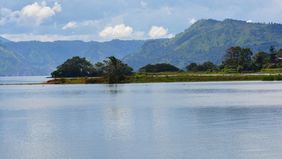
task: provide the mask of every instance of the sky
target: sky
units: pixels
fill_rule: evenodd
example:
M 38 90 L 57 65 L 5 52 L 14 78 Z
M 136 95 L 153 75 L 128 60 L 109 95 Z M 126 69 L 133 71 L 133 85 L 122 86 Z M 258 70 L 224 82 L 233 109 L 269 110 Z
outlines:
M 198 20 L 203 19 L 210 19 L 223 20 L 228 18 L 248 21 L 251 22 L 259 22 L 270 23 L 268 22 L 282 23 L 282 0 L 41 0 L 0 0 L 0 36 L 15 41 L 27 41 L 32 40 L 45 41 L 68 40 L 99 41 L 106 41 L 114 39 L 120 39 L 129 40 L 134 39 L 139 40 L 148 39 L 167 38 L 172 37 L 176 34 L 182 32 Z

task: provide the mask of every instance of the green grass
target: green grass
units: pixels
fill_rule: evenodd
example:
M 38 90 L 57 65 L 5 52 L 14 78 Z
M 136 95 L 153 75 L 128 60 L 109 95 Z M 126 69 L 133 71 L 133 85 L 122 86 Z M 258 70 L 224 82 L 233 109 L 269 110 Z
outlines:
M 78 78 L 57 78 L 47 81 L 47 84 L 87 84 L 102 83 L 106 83 L 106 80 L 103 78 L 91 78 L 82 77 Z
M 157 82 L 196 82 L 215 81 L 265 81 L 282 80 L 282 76 L 280 75 L 251 75 L 229 74 L 230 75 L 222 74 L 213 75 L 205 74 L 207 75 L 201 74 L 202 75 L 192 74 L 185 74 L 181 75 L 182 74 L 174 76 L 166 75 L 136 75 L 129 78 L 128 82 L 131 83 L 138 83 Z
M 178 73 L 138 73 L 128 77 L 123 81 L 119 82 L 122 83 L 151 83 L 172 82 L 198 82 L 219 81 L 275 81 L 282 80 L 282 75 L 278 74 L 277 75 L 253 74 L 224 74 L 216 73 L 218 74 L 198 73 L 176 72 Z M 107 83 L 107 79 L 106 79 L 102 77 L 96 78 L 88 78 L 83 77 L 79 78 L 58 78 L 48 81 L 47 84 L 88 84 L 103 83 Z
M 282 73 L 282 68 L 274 68 L 270 69 L 264 69 L 260 72 L 267 73 Z

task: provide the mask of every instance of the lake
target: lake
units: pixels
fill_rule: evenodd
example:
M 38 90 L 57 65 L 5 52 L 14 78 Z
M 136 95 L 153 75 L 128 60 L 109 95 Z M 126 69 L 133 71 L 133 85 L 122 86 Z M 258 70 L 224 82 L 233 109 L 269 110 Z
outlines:
M 205 83 L 172 83 L 150 84 L 92 85 L 0 85 L 0 159 L 6 159 L 127 159 L 185 159 L 189 158 L 198 159 L 280 159 L 282 155 L 282 82 L 209 82 Z M 22 79 L 27 83 L 47 79 L 36 77 L 26 77 Z M 12 84 L 7 77 L 1 77 L 0 81 Z M 21 82 L 21 77 L 13 77 L 16 84 Z

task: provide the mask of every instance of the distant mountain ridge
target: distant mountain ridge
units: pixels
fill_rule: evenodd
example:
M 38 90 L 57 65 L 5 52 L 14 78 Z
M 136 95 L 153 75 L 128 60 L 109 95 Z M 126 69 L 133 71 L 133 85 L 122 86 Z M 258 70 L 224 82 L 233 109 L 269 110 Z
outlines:
M 122 58 L 127 55 L 139 51 L 144 42 L 145 41 L 129 40 L 130 41 L 122 40 L 113 40 L 108 42 L 94 42 L 72 41 L 66 41 L 44 42 L 33 41 L 23 42 L 5 42 L 0 43 L 0 75 L 48 75 L 59 65 L 65 61 L 65 60 L 74 56 L 78 56 L 85 57 L 93 62 L 95 62 L 103 60 L 107 57 L 113 55 L 119 58 Z
M 0 37 L 0 44 L 11 42 L 11 41 L 2 37 Z
M 73 56 L 80 56 L 85 57 L 94 62 L 100 61 L 109 56 L 115 56 L 122 59 L 136 70 L 147 64 L 164 63 L 169 63 L 177 66 L 183 68 L 188 64 L 193 62 L 200 63 L 207 61 L 211 61 L 217 64 L 221 63 L 226 49 L 232 46 L 250 47 L 254 52 L 259 51 L 268 51 L 271 45 L 282 49 L 282 24 L 248 23 L 244 21 L 228 19 L 221 21 L 210 19 L 206 20 L 199 20 L 183 32 L 170 39 L 160 39 L 143 41 L 133 40 L 114 40 L 107 42 L 93 42 L 71 41 L 39 42 L 34 41 L 24 42 L 13 42 L 0 37 L 0 75 L 49 75 L 57 66 Z
M 282 47 L 282 24 L 276 24 L 248 23 L 244 21 L 228 19 L 221 21 L 210 19 L 206 20 L 200 20 L 183 32 L 170 39 L 150 40 L 145 42 L 141 50 L 137 53 L 129 55 L 124 59 L 127 63 L 135 68 L 139 68 L 150 63 L 170 63 L 182 68 L 188 64 L 193 62 L 200 63 L 207 61 L 211 61 L 218 64 L 222 61 L 226 49 L 232 46 L 250 47 L 254 51 L 265 51 L 269 50 L 270 46 Z

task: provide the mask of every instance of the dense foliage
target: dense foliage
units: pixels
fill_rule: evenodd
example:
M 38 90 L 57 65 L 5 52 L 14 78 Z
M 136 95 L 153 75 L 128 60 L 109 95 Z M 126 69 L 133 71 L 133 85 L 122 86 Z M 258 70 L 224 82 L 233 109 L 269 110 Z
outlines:
M 95 76 L 95 70 L 93 66 L 89 61 L 84 58 L 81 58 L 77 56 L 73 57 L 74 58 L 69 59 L 61 65 L 57 67 L 57 70 L 51 73 L 52 77 L 88 77 Z
M 125 64 L 120 60 L 116 58 L 113 56 L 109 57 L 108 58 L 108 59 L 104 61 L 104 66 L 105 64 L 104 70 L 105 68 L 104 76 L 105 74 L 109 83 L 118 83 L 123 81 L 124 79 L 125 81 L 126 76 L 128 76 L 133 74 L 133 69 L 126 64 Z
M 224 58 L 223 63 L 224 69 L 229 70 L 227 71 L 231 70 L 231 72 L 241 72 L 252 71 L 252 57 L 253 53 L 252 53 L 251 49 L 247 48 L 243 48 L 236 46 L 238 47 L 232 47 L 227 50 L 225 55 Z
M 282 68 L 282 49 L 278 50 L 277 50 L 272 46 L 269 51 L 270 52 L 259 52 L 253 55 L 253 53 L 250 48 L 242 48 L 238 46 L 236 47 L 232 47 L 228 49 L 227 50 L 223 60 L 222 65 L 217 66 L 211 62 L 206 62 L 202 64 L 200 64 L 192 63 L 187 66 L 186 67 L 187 71 L 192 72 L 213 72 L 218 71 L 230 73 L 234 72 L 256 72 L 261 71 L 265 69 Z
M 209 61 L 206 61 L 208 62 L 203 62 L 205 63 L 201 64 L 192 63 L 187 66 L 186 65 L 186 70 L 192 72 L 210 72 L 217 71 L 218 69 L 218 67 L 216 65 Z
M 155 65 L 149 64 L 139 69 L 141 70 L 138 71 L 143 72 L 150 72 L 154 73 L 161 72 L 177 72 L 181 70 L 175 66 L 174 66 L 170 64 L 164 63 L 160 63 L 162 64 L 153 64 Z
M 103 77 L 107 79 L 108 83 L 117 83 L 121 82 L 125 80 L 126 76 L 132 75 L 133 71 L 133 69 L 126 64 L 125 64 L 120 60 L 116 58 L 113 56 L 109 57 L 105 60 L 103 62 L 99 62 L 94 65 L 85 58 L 81 58 L 77 56 L 74 57 L 70 59 L 69 59 L 61 65 L 56 68 L 58 69 L 51 73 L 52 77 L 56 78 L 69 77 Z

